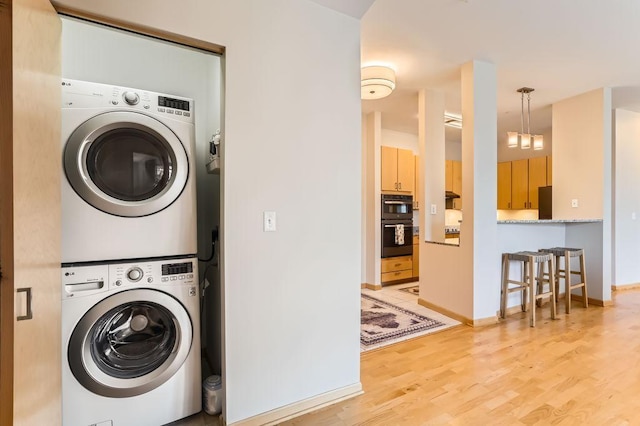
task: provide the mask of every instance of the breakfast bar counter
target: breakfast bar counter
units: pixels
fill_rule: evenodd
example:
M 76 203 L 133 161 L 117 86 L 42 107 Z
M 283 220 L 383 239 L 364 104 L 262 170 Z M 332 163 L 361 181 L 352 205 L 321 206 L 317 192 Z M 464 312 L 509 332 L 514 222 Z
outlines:
M 544 248 L 559 247 L 572 247 L 585 249 L 587 269 L 587 283 L 590 301 L 602 306 L 611 303 L 611 276 L 609 263 L 602 261 L 611 253 L 603 244 L 605 231 L 602 219 L 553 219 L 551 220 L 498 220 L 497 224 L 499 253 L 510 253 L 522 251 L 537 251 Z M 509 300 L 508 306 L 516 306 L 521 302 L 515 293 Z M 511 268 L 510 275 L 517 276 L 521 272 L 515 268 Z M 496 258 L 496 262 L 500 262 L 501 258 Z

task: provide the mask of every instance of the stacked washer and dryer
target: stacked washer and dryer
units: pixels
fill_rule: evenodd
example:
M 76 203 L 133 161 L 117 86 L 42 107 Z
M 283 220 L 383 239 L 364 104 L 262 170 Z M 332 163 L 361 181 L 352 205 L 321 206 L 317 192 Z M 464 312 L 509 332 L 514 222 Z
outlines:
M 62 83 L 62 159 L 66 178 L 62 178 L 62 412 L 64 426 L 162 425 L 198 412 L 201 408 L 200 324 L 196 222 L 196 199 L 193 101 L 186 98 L 141 90 L 65 79 Z

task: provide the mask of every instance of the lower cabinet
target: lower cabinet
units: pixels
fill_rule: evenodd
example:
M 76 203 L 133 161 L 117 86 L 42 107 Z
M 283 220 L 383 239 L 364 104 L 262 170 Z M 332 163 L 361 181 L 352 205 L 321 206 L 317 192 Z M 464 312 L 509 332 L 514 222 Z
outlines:
M 394 281 L 409 279 L 413 277 L 413 265 L 412 256 L 402 256 L 398 257 L 385 258 L 381 259 L 381 283 L 386 283 Z
M 413 235 L 413 268 L 412 270 L 413 274 L 413 278 L 418 279 L 419 277 L 419 236 L 415 235 L 414 237 Z

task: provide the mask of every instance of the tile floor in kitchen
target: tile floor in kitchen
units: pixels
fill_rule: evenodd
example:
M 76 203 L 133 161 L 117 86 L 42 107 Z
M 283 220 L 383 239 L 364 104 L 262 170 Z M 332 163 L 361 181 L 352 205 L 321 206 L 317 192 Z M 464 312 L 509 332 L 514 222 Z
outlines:
M 412 282 L 403 284 L 389 285 L 385 286 L 380 290 L 361 289 L 361 293 L 409 310 L 415 313 L 443 322 L 447 324 L 459 322 L 437 312 L 418 304 L 418 295 L 400 290 L 406 288 L 418 286 L 418 282 Z

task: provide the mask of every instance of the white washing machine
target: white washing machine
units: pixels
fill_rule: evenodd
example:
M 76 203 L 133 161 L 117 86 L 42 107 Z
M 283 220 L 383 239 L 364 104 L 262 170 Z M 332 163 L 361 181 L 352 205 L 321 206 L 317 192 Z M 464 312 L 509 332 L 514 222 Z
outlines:
M 202 405 L 198 277 L 197 258 L 185 257 L 129 263 L 100 263 L 76 265 L 62 264 L 62 404 L 63 426 L 89 426 L 162 425 L 199 412 Z
M 66 178 L 62 178 L 62 263 L 113 260 L 195 254 L 197 250 L 196 187 L 195 176 L 194 105 L 193 100 L 176 96 L 129 88 L 64 79 L 62 83 L 62 159 Z

